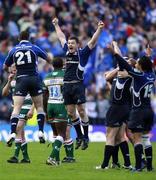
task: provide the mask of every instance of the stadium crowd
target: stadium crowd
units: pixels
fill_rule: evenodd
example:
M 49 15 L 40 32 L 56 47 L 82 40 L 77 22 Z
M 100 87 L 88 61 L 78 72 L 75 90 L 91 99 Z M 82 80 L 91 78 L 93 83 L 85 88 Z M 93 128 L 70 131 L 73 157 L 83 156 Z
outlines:
M 51 22 L 51 18 L 57 16 L 59 20 L 61 28 L 67 37 L 71 34 L 78 36 L 82 47 L 88 42 L 88 40 L 96 30 L 96 25 L 99 19 L 103 20 L 106 27 L 103 31 L 98 41 L 98 44 L 91 56 L 87 65 L 84 82 L 87 87 L 87 110 L 92 124 L 99 124 L 103 122 L 105 117 L 106 112 L 109 106 L 108 86 L 104 78 L 104 72 L 114 68 L 115 66 L 112 55 L 108 52 L 106 46 L 113 39 L 118 41 L 121 51 L 124 56 L 130 56 L 136 58 L 140 56 L 139 52 L 144 50 L 147 43 L 149 42 L 153 50 L 153 58 L 155 66 L 156 64 L 156 2 L 153 0 L 137 0 L 139 1 L 131 0 L 127 1 L 121 0 L 47 0 L 27 0 L 29 1 L 21 0 L 0 0 L 0 91 L 5 84 L 7 76 L 6 72 L 3 72 L 2 67 L 6 56 L 10 49 L 16 44 L 18 40 L 17 38 L 20 32 L 29 28 L 31 39 L 34 42 L 40 47 L 47 51 L 54 56 L 63 56 L 63 52 Z M 0 120 L 9 120 L 11 109 L 11 101 L 10 97 L 2 98 L 0 93 Z M 44 78 L 47 72 L 51 71 L 51 67 L 46 64 L 40 63 L 39 69 L 41 77 Z

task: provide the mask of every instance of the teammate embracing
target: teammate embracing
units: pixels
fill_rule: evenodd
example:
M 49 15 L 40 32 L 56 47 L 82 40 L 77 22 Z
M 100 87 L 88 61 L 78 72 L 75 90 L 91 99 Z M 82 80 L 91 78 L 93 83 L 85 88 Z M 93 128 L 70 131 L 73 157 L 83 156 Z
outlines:
M 135 158 L 136 162 L 135 163 L 135 167 L 134 171 L 142 171 L 141 166 L 143 150 L 142 140 L 142 136 L 144 132 L 149 132 L 152 128 L 153 124 L 154 114 L 151 105 L 151 94 L 154 87 L 155 75 L 153 71 L 153 65 L 151 60 L 149 56 L 144 56 L 137 60 L 136 67 L 135 65 L 136 70 L 131 67 L 120 55 L 120 51 L 116 42 L 113 42 L 112 44 L 114 51 L 114 55 L 120 67 L 126 70 L 132 78 L 132 94 L 133 100 L 132 109 L 130 113 L 130 117 L 128 123 L 128 128 L 132 131 L 133 135 L 134 146 Z M 148 139 L 146 146 L 147 145 L 145 152 L 147 163 L 147 169 L 148 171 L 152 171 L 153 167 L 152 166 L 152 146 Z
M 131 108 L 131 96 L 130 92 L 131 82 L 131 78 L 129 77 L 123 78 L 118 75 L 118 71 L 122 69 L 117 68 L 105 74 L 107 82 L 108 81 L 112 81 L 111 94 L 111 105 L 106 115 L 106 124 L 107 128 L 106 133 L 106 143 L 104 153 L 104 157 L 103 161 L 101 165 L 96 167 L 96 169 L 108 169 L 109 161 L 112 155 L 113 162 L 112 167 L 113 168 L 120 168 L 120 165 L 118 161 L 118 152 L 120 146 L 120 148 L 124 159 L 124 163 L 123 167 L 127 169 L 133 168 L 131 166 L 130 160 L 129 149 L 128 144 L 125 137 L 125 123 L 128 119 Z

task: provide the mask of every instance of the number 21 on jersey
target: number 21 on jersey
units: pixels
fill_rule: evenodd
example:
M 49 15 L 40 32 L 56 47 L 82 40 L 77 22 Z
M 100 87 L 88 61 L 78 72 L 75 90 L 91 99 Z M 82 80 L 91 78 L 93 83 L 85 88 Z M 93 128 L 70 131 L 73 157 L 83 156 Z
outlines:
M 19 51 L 15 54 L 15 56 L 17 59 L 17 65 L 21 65 L 29 63 L 32 63 L 31 54 L 31 53 L 29 50 L 25 52 Z

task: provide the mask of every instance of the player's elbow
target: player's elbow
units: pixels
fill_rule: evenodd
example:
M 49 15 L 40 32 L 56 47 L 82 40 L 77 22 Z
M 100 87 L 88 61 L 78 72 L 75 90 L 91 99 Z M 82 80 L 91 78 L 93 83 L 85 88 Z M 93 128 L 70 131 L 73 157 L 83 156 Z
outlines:
M 111 82 L 113 78 L 109 76 L 106 76 L 105 79 L 107 82 Z
M 104 75 L 106 81 L 111 81 L 112 77 L 111 79 L 109 72 L 105 72 Z
M 93 49 L 95 47 L 96 43 L 90 42 L 88 44 L 89 49 Z
M 52 56 L 48 55 L 47 59 L 46 60 L 50 65 L 52 62 Z

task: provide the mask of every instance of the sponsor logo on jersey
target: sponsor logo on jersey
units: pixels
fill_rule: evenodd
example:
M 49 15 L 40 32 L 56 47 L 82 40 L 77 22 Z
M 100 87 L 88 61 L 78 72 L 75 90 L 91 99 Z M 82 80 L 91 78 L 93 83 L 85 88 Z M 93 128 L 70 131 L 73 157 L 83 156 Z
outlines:
M 42 93 L 42 90 L 38 90 L 38 93 Z
M 137 128 L 143 128 L 143 126 L 142 125 L 138 125 L 138 126 L 135 127 Z
M 23 94 L 19 91 L 18 91 L 14 94 L 18 95 L 22 95 Z
M 81 103 L 81 100 L 79 99 L 78 98 L 77 103 Z

